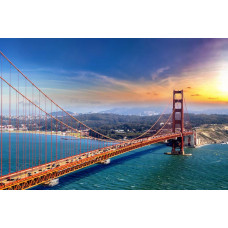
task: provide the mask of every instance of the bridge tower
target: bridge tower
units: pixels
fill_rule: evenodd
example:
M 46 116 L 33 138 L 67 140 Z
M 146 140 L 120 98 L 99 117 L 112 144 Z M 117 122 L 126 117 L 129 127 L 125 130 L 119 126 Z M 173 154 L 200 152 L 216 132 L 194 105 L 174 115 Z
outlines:
M 181 132 L 181 137 L 176 140 L 173 140 L 172 145 L 172 149 L 171 154 L 176 155 L 184 155 L 184 135 L 183 137 L 184 129 L 184 105 L 183 94 L 183 90 L 174 90 L 173 93 L 173 109 L 172 132 L 174 133 Z

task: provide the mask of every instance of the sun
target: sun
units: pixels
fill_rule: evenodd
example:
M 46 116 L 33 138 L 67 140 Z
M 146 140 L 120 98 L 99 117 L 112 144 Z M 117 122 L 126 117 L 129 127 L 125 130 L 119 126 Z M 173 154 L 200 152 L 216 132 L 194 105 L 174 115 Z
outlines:
M 228 70 L 224 71 L 221 71 L 218 77 L 218 89 L 221 93 L 226 94 L 228 94 Z

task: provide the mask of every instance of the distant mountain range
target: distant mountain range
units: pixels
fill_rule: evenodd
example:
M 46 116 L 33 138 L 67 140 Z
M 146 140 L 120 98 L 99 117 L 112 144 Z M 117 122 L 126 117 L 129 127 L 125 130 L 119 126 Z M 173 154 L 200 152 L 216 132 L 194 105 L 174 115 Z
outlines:
M 128 115 L 146 116 L 150 116 L 159 115 L 163 112 L 164 109 L 163 108 L 145 107 L 124 107 L 126 108 L 120 107 L 122 108 L 115 108 L 103 111 L 98 112 L 98 113 L 105 114 L 109 114 Z M 197 110 L 190 110 L 192 109 L 188 110 L 188 113 L 197 114 L 206 114 L 210 115 L 211 114 L 228 115 L 228 109 L 203 109 L 199 111 Z M 52 114 L 54 116 L 66 116 L 66 114 L 64 112 L 60 111 L 56 112 L 49 113 Z M 74 116 L 84 114 L 82 113 L 75 113 L 70 111 L 66 111 L 70 114 Z M 171 109 L 171 108 L 167 110 L 166 114 L 170 113 Z M 88 113 L 83 113 L 86 114 L 94 114 L 90 112 Z
M 133 115 L 146 116 L 150 116 L 157 115 L 161 114 L 161 110 L 159 108 L 155 108 L 147 107 L 149 108 L 144 108 L 138 107 L 140 108 L 114 108 L 109 110 L 98 112 L 101 113 L 109 113 L 123 115 Z
M 133 108 L 129 108 L 125 107 L 127 108 L 114 108 L 112 109 L 99 112 L 100 113 L 109 113 L 123 115 L 131 115 L 148 116 L 158 115 L 161 114 L 163 112 L 163 108 L 145 107 Z M 188 113 L 197 114 L 215 114 L 228 115 L 228 109 L 203 109 L 199 111 L 197 110 L 190 110 L 192 109 L 188 110 Z M 172 108 L 168 109 L 166 113 L 170 113 L 171 109 Z
M 228 113 L 228 109 L 203 109 L 200 111 L 193 111 L 189 110 L 188 113 L 199 114 L 208 114 L 208 115 L 212 114 L 227 115 Z

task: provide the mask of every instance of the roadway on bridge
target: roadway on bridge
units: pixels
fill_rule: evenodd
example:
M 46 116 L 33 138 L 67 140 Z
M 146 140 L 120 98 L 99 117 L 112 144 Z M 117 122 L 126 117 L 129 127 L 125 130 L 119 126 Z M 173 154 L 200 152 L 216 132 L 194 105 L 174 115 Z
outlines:
M 17 172 L 3 176 L 0 179 L 0 188 L 3 188 L 13 183 L 24 179 L 25 180 L 30 177 L 37 174 L 41 174 L 55 169 L 63 167 L 63 166 L 68 164 L 72 164 L 76 162 L 81 162 L 86 161 L 87 158 L 91 158 L 97 156 L 97 155 L 101 155 L 107 152 L 111 152 L 119 149 L 142 143 L 142 145 L 137 147 L 138 148 L 143 147 L 143 146 L 155 143 L 162 142 L 169 139 L 180 137 L 181 136 L 180 132 L 175 134 L 170 134 L 164 135 L 145 138 L 132 141 L 127 141 L 123 143 L 114 145 L 100 149 L 95 150 L 93 151 L 82 153 L 83 154 L 73 156 L 59 160 L 45 164 L 31 168 Z M 184 136 L 185 135 L 190 135 L 193 133 L 191 132 L 185 132 Z M 149 142 L 149 144 L 145 143 Z

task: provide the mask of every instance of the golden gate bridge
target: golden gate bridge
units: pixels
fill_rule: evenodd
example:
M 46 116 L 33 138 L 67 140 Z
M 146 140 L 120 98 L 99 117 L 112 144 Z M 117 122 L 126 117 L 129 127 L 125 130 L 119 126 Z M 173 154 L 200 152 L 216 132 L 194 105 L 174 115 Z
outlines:
M 173 90 L 173 104 L 170 115 L 165 115 L 166 108 L 156 121 L 143 133 L 132 139 L 116 139 L 95 130 L 79 120 L 73 115 L 66 111 L 40 89 L 24 74 L 0 51 L 1 63 L 0 104 L 1 125 L 0 134 L 0 190 L 21 190 L 30 188 L 42 184 L 51 184 L 60 177 L 83 168 L 99 163 L 108 163 L 110 158 L 123 154 L 136 149 L 156 143 L 170 141 L 172 147 L 170 155 L 186 155 L 184 152 L 184 145 L 193 145 L 196 136 L 192 129 L 190 121 L 183 121 L 187 115 L 184 111 L 186 106 L 184 98 L 183 90 Z

